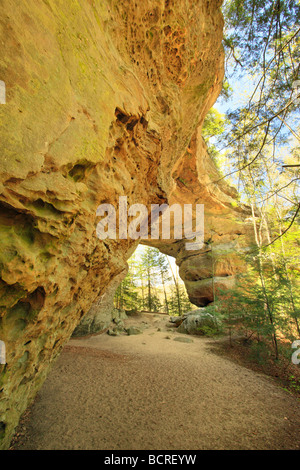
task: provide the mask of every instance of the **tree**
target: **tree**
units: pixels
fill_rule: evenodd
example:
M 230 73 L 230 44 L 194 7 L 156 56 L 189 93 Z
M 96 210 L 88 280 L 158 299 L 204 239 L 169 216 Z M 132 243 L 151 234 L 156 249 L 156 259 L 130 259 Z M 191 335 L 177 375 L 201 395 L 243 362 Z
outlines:
M 178 277 L 178 269 L 176 268 L 174 273 L 174 271 L 170 262 L 169 257 L 168 259 L 169 267 L 172 274 L 175 290 L 177 303 L 177 310 L 179 317 L 182 313 L 181 298 L 180 292 L 180 289 Z
M 121 309 L 128 309 L 128 310 L 141 308 L 143 304 L 143 300 L 140 295 L 138 283 L 139 281 L 139 274 L 137 270 L 137 260 L 134 254 L 128 261 L 128 270 L 127 274 L 118 287 L 116 291 L 114 301 L 116 308 Z
M 126 276 L 118 287 L 116 291 L 115 298 L 115 302 L 116 308 L 120 309 L 128 309 L 128 310 L 136 308 L 138 303 L 139 303 L 138 294 L 132 275 L 132 271 L 128 271 Z
M 214 142 L 214 149 L 221 154 L 221 158 L 226 158 L 230 168 L 220 179 L 228 178 L 237 186 L 241 201 L 247 203 L 252 212 L 253 232 L 255 243 L 247 257 L 249 271 L 240 277 L 237 289 L 226 294 L 227 301 L 222 300 L 223 313 L 227 319 L 237 317 L 260 340 L 270 338 L 274 348 L 275 358 L 279 357 L 280 349 L 279 338 L 293 338 L 299 334 L 299 270 L 295 269 L 298 246 L 300 209 L 298 183 L 300 177 L 299 168 L 299 89 L 293 85 L 299 80 L 300 64 L 300 2 L 276 0 L 227 0 L 224 4 L 225 30 L 224 45 L 226 53 L 226 81 L 234 89 L 240 83 L 247 83 L 242 102 L 226 113 L 224 133 L 215 132 L 221 138 Z
M 118 308 L 133 309 L 146 309 L 151 312 L 164 311 L 168 314 L 173 315 L 181 314 L 191 309 L 192 305 L 189 300 L 183 283 L 179 279 L 178 268 L 174 271 L 168 257 L 155 248 L 145 246 L 142 252 L 137 256 L 134 255 L 128 262 L 129 267 L 128 274 L 117 289 L 115 297 L 115 303 Z
M 157 254 L 158 250 L 147 246 L 141 255 L 141 262 L 145 270 L 146 277 L 147 293 L 148 294 L 147 298 L 147 302 L 148 310 L 152 311 L 157 309 L 157 299 L 153 291 L 153 287 L 157 280 L 157 269 L 156 271 L 157 263 Z
M 277 160 L 277 165 L 281 167 L 283 163 L 280 153 L 282 146 L 288 144 L 295 148 L 299 147 L 299 94 L 300 88 L 293 86 L 299 78 L 300 68 L 300 5 L 299 1 L 266 0 L 228 0 L 224 2 L 225 32 L 224 43 L 226 54 L 226 72 L 227 80 L 233 81 L 237 87 L 237 80 L 247 80 L 247 90 L 252 90 L 244 104 L 232 110 L 228 111 L 226 123 L 230 123 L 226 138 L 226 147 L 231 151 L 245 145 L 257 149 L 252 157 L 243 161 L 239 160 L 227 177 L 234 173 L 240 173 L 245 167 L 254 165 L 260 157 L 266 146 L 273 146 L 272 160 Z M 295 152 L 291 151 L 290 154 L 296 156 Z
M 169 265 L 167 257 L 159 252 L 158 251 L 157 260 L 157 266 L 159 271 L 164 294 L 164 301 L 167 315 L 168 313 L 169 315 L 169 305 L 166 287 L 166 282 L 170 281 Z
M 221 160 L 221 156 L 214 142 L 217 136 L 221 136 L 225 131 L 225 126 L 227 122 L 225 115 L 220 113 L 217 109 L 211 108 L 208 112 L 205 118 L 202 129 L 202 135 L 207 145 L 207 149 L 209 154 L 219 169 L 221 168 L 224 162 Z

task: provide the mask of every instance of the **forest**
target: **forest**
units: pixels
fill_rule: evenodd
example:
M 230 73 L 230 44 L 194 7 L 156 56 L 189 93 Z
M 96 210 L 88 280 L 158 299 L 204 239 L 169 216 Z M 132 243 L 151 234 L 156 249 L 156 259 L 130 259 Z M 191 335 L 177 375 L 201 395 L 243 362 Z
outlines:
M 178 268 L 171 258 L 161 253 L 158 249 L 150 247 L 144 247 L 141 249 L 137 249 L 133 256 L 129 259 L 129 269 L 126 276 L 117 289 L 115 296 L 115 306 L 119 309 L 165 313 L 169 315 L 181 315 L 191 310 L 196 307 L 189 301 L 184 284 L 180 278 Z

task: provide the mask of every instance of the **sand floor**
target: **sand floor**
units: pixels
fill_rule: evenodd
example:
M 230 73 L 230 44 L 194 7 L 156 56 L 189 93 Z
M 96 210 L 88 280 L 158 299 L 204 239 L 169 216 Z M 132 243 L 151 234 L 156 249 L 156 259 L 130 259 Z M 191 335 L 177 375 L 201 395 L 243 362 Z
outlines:
M 166 316 L 145 315 L 138 318 L 131 317 L 126 323 L 147 327 L 141 335 L 112 337 L 106 334 L 70 340 L 57 361 L 34 402 L 20 423 L 12 449 L 63 449 L 67 450 L 84 449 L 127 450 L 265 449 L 300 449 L 300 404 L 298 399 L 281 388 L 269 377 L 246 368 L 212 352 L 211 347 L 213 340 L 201 337 L 193 337 L 193 344 L 174 341 L 174 337 L 188 337 L 169 330 Z

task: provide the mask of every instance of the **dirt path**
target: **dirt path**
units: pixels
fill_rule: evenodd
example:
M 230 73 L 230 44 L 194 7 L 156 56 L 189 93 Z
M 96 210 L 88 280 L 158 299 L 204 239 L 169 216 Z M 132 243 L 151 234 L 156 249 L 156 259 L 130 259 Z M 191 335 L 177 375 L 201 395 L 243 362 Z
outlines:
M 193 336 L 193 344 L 174 341 L 174 337 L 187 337 L 166 329 L 167 317 L 149 315 L 141 318 L 131 318 L 127 323 L 140 324 L 146 327 L 142 335 L 111 337 L 106 334 L 70 341 L 57 361 L 28 414 L 22 421 L 18 431 L 19 435 L 14 444 L 13 449 L 57 449 L 160 450 L 222 449 L 300 449 L 300 412 L 299 401 L 281 388 L 268 377 L 245 368 L 209 351 L 212 340 Z

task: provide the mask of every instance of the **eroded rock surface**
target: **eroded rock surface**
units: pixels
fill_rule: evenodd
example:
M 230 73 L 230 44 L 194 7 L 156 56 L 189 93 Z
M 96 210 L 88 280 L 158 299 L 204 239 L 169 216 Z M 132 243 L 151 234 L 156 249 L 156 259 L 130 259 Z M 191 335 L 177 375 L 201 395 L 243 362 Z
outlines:
M 202 307 L 214 301 L 214 296 L 218 291 L 233 288 L 235 275 L 244 270 L 245 266 L 239 255 L 248 250 L 252 241 L 251 236 L 252 232 L 249 207 L 238 203 L 236 190 L 228 185 L 218 172 L 212 160 L 208 154 L 201 133 L 201 126 L 198 126 L 185 153 L 179 158 L 173 173 L 174 184 L 168 199 L 170 204 L 178 203 L 183 204 L 204 204 L 204 237 L 205 243 L 200 251 L 186 250 L 186 240 L 151 240 L 142 243 L 159 248 L 163 253 L 175 257 L 179 268 L 180 277 L 184 280 L 188 295 L 193 304 Z
M 101 332 L 108 328 L 113 320 L 122 319 L 122 311 L 115 309 L 113 301 L 116 290 L 120 283 L 126 275 L 127 270 L 125 270 L 118 275 L 114 276 L 109 284 L 106 288 L 103 294 L 101 294 L 93 304 L 86 315 L 75 329 L 72 335 L 74 337 L 87 335 Z M 125 311 L 124 316 L 126 317 Z
M 0 339 L 6 343 L 7 364 L 0 366 L 0 447 L 7 448 L 20 416 L 32 400 L 66 341 L 95 302 L 99 303 L 116 278 L 126 270 L 126 261 L 137 247 L 137 240 L 99 240 L 96 236 L 96 210 L 99 204 L 108 202 L 117 206 L 119 195 L 127 195 L 129 205 L 136 203 L 150 204 L 177 201 L 206 203 L 207 234 L 219 247 L 234 248 L 243 244 L 245 229 L 242 223 L 243 213 L 233 207 L 234 197 L 224 183 L 211 183 L 218 176 L 207 154 L 200 135 L 203 119 L 220 92 L 223 75 L 222 20 L 219 1 L 144 0 L 136 3 L 130 0 L 92 0 L 84 2 L 28 0 L 17 5 L 11 0 L 2 0 L 0 7 L 0 41 L 3 46 L 0 62 L 0 79 L 6 83 L 6 104 L 0 106 L 0 162 L 1 308 Z M 211 298 L 209 257 L 204 249 L 201 253 L 184 252 L 184 242 L 160 243 L 162 251 L 175 254 L 192 301 L 199 305 L 207 303 Z M 231 259 L 219 257 L 215 268 L 221 280 L 233 276 L 237 268 Z

